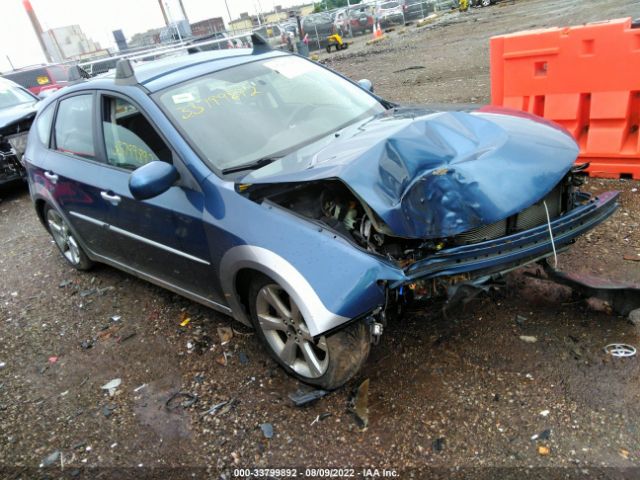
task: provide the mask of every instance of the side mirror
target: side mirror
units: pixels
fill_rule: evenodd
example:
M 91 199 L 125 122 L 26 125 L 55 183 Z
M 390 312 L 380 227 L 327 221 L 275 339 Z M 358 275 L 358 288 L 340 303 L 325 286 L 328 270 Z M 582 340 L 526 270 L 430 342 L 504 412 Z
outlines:
M 371 81 L 367 79 L 362 79 L 357 82 L 360 87 L 372 93 L 374 92 L 374 88 L 373 85 Z
M 134 198 L 138 200 L 143 200 L 155 197 L 167 191 L 178 179 L 179 175 L 175 167 L 168 163 L 161 161 L 153 161 L 135 170 L 129 177 L 129 189 Z

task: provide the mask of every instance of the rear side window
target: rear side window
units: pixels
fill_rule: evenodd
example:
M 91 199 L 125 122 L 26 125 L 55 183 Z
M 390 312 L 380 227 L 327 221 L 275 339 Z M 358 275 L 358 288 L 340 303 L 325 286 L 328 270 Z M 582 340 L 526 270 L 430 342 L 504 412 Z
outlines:
M 152 161 L 162 160 L 171 163 L 172 153 L 160 136 L 136 106 L 126 100 L 114 97 L 103 96 L 103 120 L 102 125 L 107 156 L 107 163 L 117 167 L 133 170 Z
M 91 159 L 95 159 L 94 140 L 92 125 L 93 123 L 93 95 L 77 95 L 60 101 L 57 115 L 55 123 L 55 139 L 56 149 L 61 152 L 70 153 L 82 157 Z
M 39 115 L 36 126 L 37 134 L 38 138 L 42 144 L 49 147 L 51 128 L 53 119 L 54 111 L 53 104 L 51 104 Z

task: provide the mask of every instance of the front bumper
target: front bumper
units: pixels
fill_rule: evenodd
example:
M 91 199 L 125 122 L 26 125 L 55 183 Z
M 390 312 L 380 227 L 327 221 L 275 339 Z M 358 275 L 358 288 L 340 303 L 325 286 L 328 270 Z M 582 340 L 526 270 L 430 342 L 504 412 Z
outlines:
M 481 274 L 493 273 L 508 270 L 554 254 L 549 230 L 549 226 L 545 223 L 534 228 L 496 239 L 442 250 L 431 256 L 415 263 L 404 270 L 406 278 L 389 285 L 392 289 L 417 280 L 474 272 Z M 613 214 L 618 206 L 619 192 L 605 192 L 604 194 L 590 200 L 551 222 L 551 229 L 556 250 L 571 243 L 580 235 L 590 230 Z

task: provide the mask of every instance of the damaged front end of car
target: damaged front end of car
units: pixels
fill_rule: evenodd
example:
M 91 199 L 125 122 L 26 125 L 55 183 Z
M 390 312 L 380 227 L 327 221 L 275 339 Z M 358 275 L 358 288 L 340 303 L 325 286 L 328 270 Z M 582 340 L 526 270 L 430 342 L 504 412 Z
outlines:
M 21 160 L 26 148 L 28 133 L 35 116 L 35 111 L 25 116 L 13 119 L 0 127 L 0 184 L 8 183 L 17 180 L 25 179 L 26 172 Z
M 618 192 L 608 192 L 594 199 L 577 189 L 582 184 L 581 168 L 573 166 L 579 150 L 567 132 L 536 117 L 514 116 L 492 112 L 471 114 L 456 112 L 420 115 L 420 111 L 410 110 L 387 115 L 363 125 L 319 151 L 283 159 L 243 178 L 238 191 L 256 202 L 277 205 L 339 235 L 399 273 L 394 279 L 378 278 L 386 293 L 376 304 L 367 306 L 368 311 L 382 314 L 396 302 L 442 298 L 459 299 L 482 290 L 493 279 L 515 268 L 555 255 L 581 235 L 609 217 L 617 208 Z

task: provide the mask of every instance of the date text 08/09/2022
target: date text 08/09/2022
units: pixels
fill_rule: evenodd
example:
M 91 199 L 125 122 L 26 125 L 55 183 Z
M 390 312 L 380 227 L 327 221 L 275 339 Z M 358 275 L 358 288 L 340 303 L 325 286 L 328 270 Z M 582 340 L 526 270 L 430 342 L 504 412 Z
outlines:
M 293 478 L 299 477 L 316 478 L 395 478 L 399 477 L 399 473 L 394 469 L 366 468 L 306 468 L 302 469 L 294 468 L 242 468 L 234 469 L 233 474 L 234 478 L 258 478 L 262 477 Z

